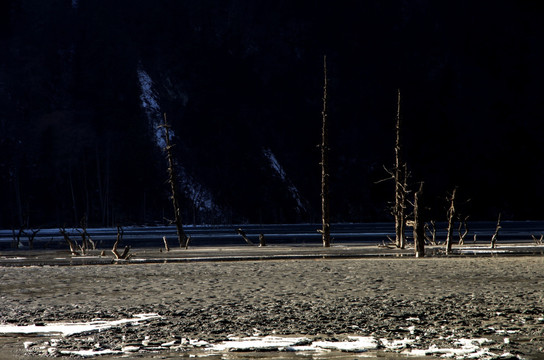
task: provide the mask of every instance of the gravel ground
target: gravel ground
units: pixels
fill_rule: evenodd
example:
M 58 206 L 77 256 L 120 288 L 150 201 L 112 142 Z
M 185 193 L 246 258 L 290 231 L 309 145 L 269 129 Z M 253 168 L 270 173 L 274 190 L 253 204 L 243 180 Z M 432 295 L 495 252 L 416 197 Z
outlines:
M 41 324 L 59 321 L 88 321 L 94 319 L 116 320 L 142 313 L 158 313 L 162 317 L 138 326 L 126 325 L 97 333 L 62 338 L 57 348 L 77 349 L 99 343 L 102 348 L 115 349 L 147 340 L 153 345 L 184 337 L 214 342 L 225 340 L 228 335 L 276 334 L 305 335 L 321 339 L 337 339 L 347 334 L 393 339 L 413 338 L 422 347 L 448 345 L 448 338 L 473 338 L 486 337 L 496 341 L 490 347 L 498 353 L 509 353 L 522 358 L 544 359 L 544 257 L 466 257 L 331 259 L 249 261 L 67 266 L 0 267 L 0 324 Z M 2 354 L 13 351 L 28 357 L 39 355 L 42 350 L 22 351 L 24 339 L 0 336 L 0 349 Z

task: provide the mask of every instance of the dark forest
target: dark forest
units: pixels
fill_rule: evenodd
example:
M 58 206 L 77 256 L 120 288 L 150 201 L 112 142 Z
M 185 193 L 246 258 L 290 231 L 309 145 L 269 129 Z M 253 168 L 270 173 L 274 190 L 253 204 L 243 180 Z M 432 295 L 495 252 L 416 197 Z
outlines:
M 401 89 L 402 137 L 413 191 L 424 181 L 429 216 L 439 221 L 446 220 L 447 196 L 458 185 L 459 211 L 475 220 L 493 220 L 501 211 L 504 220 L 544 219 L 543 154 L 543 16 L 537 1 L 357 1 L 137 0 L 3 0 L 0 7 L 0 228 L 74 226 L 85 216 L 91 226 L 164 223 L 171 215 L 165 156 L 158 145 L 156 124 L 165 112 L 174 132 L 175 153 L 183 192 L 183 217 L 185 223 L 286 223 L 319 221 L 320 182 L 319 149 L 323 84 L 323 55 L 327 56 L 328 67 L 331 221 L 340 222 L 391 221 L 388 203 L 393 200 L 393 182 L 376 182 L 389 176 L 383 168 L 393 166 L 397 89 Z

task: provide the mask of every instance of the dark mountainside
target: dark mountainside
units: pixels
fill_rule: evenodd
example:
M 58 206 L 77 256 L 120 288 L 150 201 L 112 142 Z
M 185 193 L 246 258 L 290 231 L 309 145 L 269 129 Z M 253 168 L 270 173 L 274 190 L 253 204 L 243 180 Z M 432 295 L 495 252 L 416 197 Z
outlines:
M 469 203 L 458 206 L 461 212 L 475 219 L 492 220 L 502 211 L 504 219 L 544 219 L 542 116 L 543 80 L 542 13 L 537 3 L 522 1 L 471 2 L 467 1 L 302 1 L 73 0 L 2 0 L 0 7 L 0 227 L 39 226 L 74 226 L 86 214 L 91 225 L 160 223 L 171 216 L 164 156 L 156 145 L 155 126 L 164 112 L 172 126 L 185 195 L 184 214 L 185 223 L 294 222 L 318 221 L 320 181 L 319 154 L 323 54 L 328 56 L 331 160 L 331 213 L 333 221 L 364 221 L 391 220 L 386 203 L 393 199 L 393 182 L 374 183 L 388 176 L 382 165 L 392 166 L 397 87 L 402 93 L 403 140 L 414 190 L 418 181 L 424 181 L 432 217 L 444 221 L 447 195 L 458 184 L 458 198 Z

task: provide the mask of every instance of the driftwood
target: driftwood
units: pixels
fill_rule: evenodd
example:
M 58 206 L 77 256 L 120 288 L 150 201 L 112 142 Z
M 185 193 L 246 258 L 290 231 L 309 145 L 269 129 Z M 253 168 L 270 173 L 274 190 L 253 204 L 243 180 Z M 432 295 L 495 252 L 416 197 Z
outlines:
M 490 247 L 493 249 L 496 247 L 496 243 L 498 239 L 499 230 L 501 229 L 501 213 L 499 213 L 497 222 L 494 234 L 492 235 Z
M 241 228 L 238 228 L 234 231 L 238 234 L 245 240 L 248 245 L 254 245 L 252 241 L 248 238 L 246 234 Z
M 124 230 L 119 226 L 117 226 L 117 237 L 112 249 L 112 253 L 114 254 L 116 260 L 127 260 L 133 255 L 131 254 L 130 253 L 130 246 L 125 246 L 124 250 L 122 254 L 119 254 L 117 248 L 124 234 Z
M 64 239 L 67 243 L 73 256 L 79 256 L 80 254 L 80 252 L 78 250 L 79 247 L 76 242 L 71 239 L 70 238 L 65 229 L 66 228 L 59 228 L 60 233 L 62 234 Z

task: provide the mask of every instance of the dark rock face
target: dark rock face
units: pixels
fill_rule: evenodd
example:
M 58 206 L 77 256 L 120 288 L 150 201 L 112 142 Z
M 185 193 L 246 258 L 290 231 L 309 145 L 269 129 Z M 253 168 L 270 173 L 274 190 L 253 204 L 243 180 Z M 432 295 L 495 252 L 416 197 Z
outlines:
M 544 193 L 538 181 L 543 173 L 540 110 L 542 74 L 541 21 L 532 5 L 498 1 L 492 5 L 443 2 L 364 1 L 342 6 L 324 1 L 277 1 L 265 4 L 242 1 L 69 1 L 10 0 L 0 4 L 0 192 L 0 227 L 76 224 L 87 214 L 90 224 L 151 223 L 169 216 L 164 158 L 155 144 L 153 124 L 165 112 L 174 128 L 178 161 L 186 176 L 185 222 L 305 222 L 318 220 L 319 204 L 319 132 L 323 54 L 328 54 L 329 69 L 332 221 L 380 220 L 387 217 L 385 203 L 392 198 L 390 186 L 373 184 L 386 175 L 381 166 L 392 163 L 396 88 L 402 88 L 406 158 L 416 181 L 424 180 L 437 218 L 446 192 L 457 185 L 472 202 L 466 212 L 483 219 L 494 218 L 499 209 L 512 218 L 541 218 Z M 158 106 L 150 111 L 142 106 L 143 89 L 137 72 L 144 71 L 152 81 L 150 93 Z M 283 178 L 271 167 L 265 151 L 272 151 L 285 173 Z M 301 210 L 292 185 L 305 205 Z

